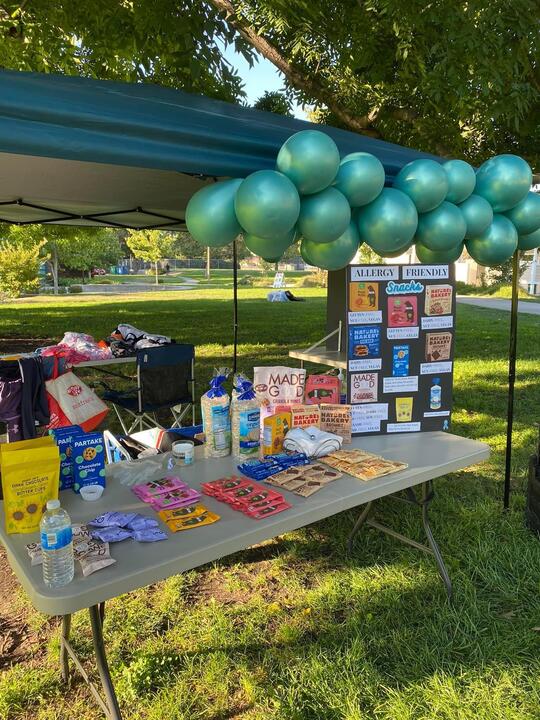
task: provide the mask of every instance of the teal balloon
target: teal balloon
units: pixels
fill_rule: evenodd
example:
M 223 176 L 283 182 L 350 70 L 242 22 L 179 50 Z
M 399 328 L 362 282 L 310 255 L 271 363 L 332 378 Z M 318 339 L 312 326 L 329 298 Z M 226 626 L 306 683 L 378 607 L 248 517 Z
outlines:
M 361 240 L 365 242 L 376 252 L 381 255 L 396 252 L 412 241 L 418 225 L 418 214 L 414 203 L 406 194 L 394 188 L 384 188 L 376 199 L 358 211 L 357 216 L 357 222 Z
M 385 172 L 384 167 L 378 159 L 369 153 L 361 152 L 355 152 L 344 157 L 341 161 L 334 185 L 339 191 L 343 193 L 352 207 L 358 207 L 368 204 L 378 197 L 385 184 Z
M 465 238 L 471 238 L 476 237 L 485 231 L 493 220 L 493 209 L 488 201 L 479 195 L 473 194 L 458 206 L 465 220 L 467 228 Z
M 466 241 L 466 246 L 469 253 L 474 260 L 479 264 L 485 266 L 493 266 L 502 264 L 512 257 L 518 245 L 518 237 L 517 232 L 514 226 L 508 218 L 501 214 L 495 214 L 492 223 L 482 234 L 475 238 Z
M 540 247 L 540 228 L 534 232 L 526 235 L 520 235 L 518 238 L 518 249 L 524 251 L 533 250 Z
M 344 233 L 351 220 L 351 209 L 345 196 L 333 187 L 329 187 L 319 193 L 302 198 L 298 226 L 299 234 L 314 243 L 326 243 L 334 241 Z
M 463 160 L 454 159 L 446 162 L 442 165 L 447 177 L 448 183 L 448 191 L 445 199 L 450 202 L 458 204 L 467 199 L 474 191 L 476 183 L 476 175 L 475 171 L 471 165 Z
M 274 257 L 262 257 L 262 259 L 266 262 L 274 264 L 277 263 L 281 260 L 282 256 L 282 253 L 281 255 Z
M 508 211 L 504 213 L 516 227 L 518 234 L 523 235 L 531 234 L 540 228 L 540 195 L 533 192 L 528 192 L 526 196 L 518 204 Z
M 314 261 L 309 254 L 309 250 L 308 241 L 307 242 L 302 239 L 300 243 L 300 254 L 305 263 L 312 266 L 316 266 Z M 313 242 L 311 245 L 315 245 Z
M 433 251 L 420 242 L 417 242 L 415 246 L 415 252 L 420 262 L 426 264 L 451 263 L 456 262 L 462 254 L 464 247 L 464 243 L 461 242 L 453 248 L 442 250 Z
M 419 213 L 429 212 L 438 206 L 445 198 L 449 189 L 449 184 L 447 175 L 441 164 L 433 160 L 427 159 L 419 159 L 410 162 L 403 167 L 394 180 L 393 187 L 401 191 L 410 197 L 414 203 Z
M 393 258 L 398 257 L 402 255 L 410 249 L 414 244 L 414 238 L 412 241 L 408 242 L 393 252 L 388 252 L 380 253 L 381 257 L 389 258 Z
M 296 228 L 294 228 L 285 235 L 271 238 L 263 238 L 245 233 L 244 236 L 244 243 L 249 251 L 262 258 L 281 256 L 294 242 L 296 235 Z
M 492 205 L 494 212 L 499 213 L 509 210 L 523 200 L 529 191 L 532 181 L 532 172 L 530 167 L 524 159 L 518 156 L 510 154 L 504 154 L 493 157 L 482 164 L 476 174 L 476 186 L 475 193 L 485 198 Z
M 338 147 L 332 138 L 324 132 L 313 130 L 305 130 L 297 133 L 288 138 L 282 146 L 278 154 L 276 165 L 277 169 L 291 180 L 301 194 L 306 195 L 317 193 L 326 188 L 334 181 L 339 168 L 340 158 Z
M 308 263 L 317 267 L 327 270 L 332 271 L 341 269 L 347 266 L 353 259 L 357 251 L 360 244 L 360 239 L 358 231 L 354 223 L 350 222 L 344 233 L 334 241 L 326 243 L 317 243 L 304 238 L 301 244 L 301 255 L 309 258 Z
M 194 194 L 189 201 L 186 209 L 185 220 L 187 228 L 192 237 L 201 244 L 210 247 L 221 247 L 231 243 L 242 230 L 238 222 L 235 212 L 235 195 L 242 182 L 242 179 L 231 179 L 205 186 Z
M 235 208 L 237 219 L 244 230 L 249 234 L 264 238 L 282 236 L 289 232 L 297 222 L 300 209 L 300 199 L 295 186 L 286 176 L 273 170 L 262 170 L 253 173 L 243 180 L 237 191 L 235 201 Z
M 452 203 L 443 201 L 437 208 L 419 216 L 416 234 L 416 241 L 421 243 L 433 251 L 446 250 L 453 248 L 464 240 L 467 227 L 464 217 L 458 207 Z

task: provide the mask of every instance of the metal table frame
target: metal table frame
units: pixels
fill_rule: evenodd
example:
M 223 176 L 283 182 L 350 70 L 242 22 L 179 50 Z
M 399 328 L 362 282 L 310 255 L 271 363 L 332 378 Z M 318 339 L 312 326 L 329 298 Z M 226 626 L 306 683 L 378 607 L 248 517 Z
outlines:
M 220 522 L 193 533 L 180 533 L 167 539 L 168 554 L 151 544 L 141 548 L 135 559 L 128 547 L 112 547 L 119 563 L 86 578 L 78 577 L 70 585 L 53 592 L 43 585 L 40 568 L 31 567 L 24 548 L 33 536 L 7 536 L 3 527 L 3 503 L 0 503 L 0 538 L 7 549 L 9 561 L 37 608 L 49 614 L 62 616 L 60 663 L 62 679 L 69 684 L 72 664 L 88 685 L 95 700 L 108 720 L 123 720 L 107 661 L 103 633 L 106 600 L 196 567 L 346 510 L 363 508 L 350 534 L 348 548 L 351 553 L 361 527 L 368 525 L 433 556 L 446 589 L 448 598 L 452 598 L 452 584 L 429 523 L 428 509 L 433 497 L 433 479 L 484 460 L 489 456 L 489 449 L 485 444 L 463 439 L 446 433 L 427 433 L 354 438 L 351 447 L 363 447 L 367 450 L 410 462 L 408 469 L 365 483 L 346 475 L 307 499 L 288 494 L 292 509 L 257 523 L 212 498 L 204 497 L 204 503 L 222 516 Z M 420 508 L 428 545 L 424 545 L 376 521 L 372 516 L 376 501 L 385 497 L 395 498 Z M 112 482 L 105 496 L 90 507 L 78 501 L 75 495 L 65 495 L 65 505 L 74 522 L 83 522 L 107 509 L 144 510 L 144 506 L 124 487 Z M 96 666 L 99 674 L 101 688 L 93 682 L 70 641 L 71 617 L 76 611 L 89 611 Z M 182 474 L 194 488 L 201 482 L 230 474 L 236 467 L 231 457 L 217 460 L 199 460 Z M 420 495 L 415 494 L 414 487 L 420 488 Z

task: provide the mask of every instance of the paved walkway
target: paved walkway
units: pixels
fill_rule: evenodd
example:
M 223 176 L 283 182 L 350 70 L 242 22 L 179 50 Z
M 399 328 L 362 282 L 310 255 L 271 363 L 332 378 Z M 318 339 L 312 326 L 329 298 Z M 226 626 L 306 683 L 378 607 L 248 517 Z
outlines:
M 499 298 L 462 296 L 458 296 L 456 300 L 460 303 L 497 310 L 511 311 L 511 300 Z M 536 315 L 540 316 L 540 302 L 518 301 L 518 312 L 523 313 Z
M 82 285 L 84 294 L 122 294 L 163 291 L 170 291 L 193 290 L 198 283 L 198 280 L 190 278 L 178 277 L 179 283 L 162 283 L 158 285 L 149 282 L 143 283 L 128 281 L 124 283 L 112 284 L 86 284 Z

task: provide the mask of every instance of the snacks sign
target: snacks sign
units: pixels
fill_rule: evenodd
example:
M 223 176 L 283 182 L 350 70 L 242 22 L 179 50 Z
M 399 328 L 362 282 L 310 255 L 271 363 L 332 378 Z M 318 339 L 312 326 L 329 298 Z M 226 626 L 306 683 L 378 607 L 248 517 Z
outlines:
M 448 430 L 451 415 L 455 304 L 454 265 L 416 265 L 398 266 L 370 265 L 354 265 L 349 267 L 347 281 L 347 399 L 351 409 L 353 435 L 383 433 Z

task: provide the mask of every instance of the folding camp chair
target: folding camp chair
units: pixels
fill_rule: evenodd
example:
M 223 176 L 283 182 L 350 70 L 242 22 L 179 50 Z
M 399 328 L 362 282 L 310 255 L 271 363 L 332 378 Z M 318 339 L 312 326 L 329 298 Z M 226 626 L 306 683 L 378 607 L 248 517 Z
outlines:
M 103 398 L 112 404 L 125 434 L 128 435 L 137 428 L 141 431 L 145 428 L 163 427 L 157 420 L 155 413 L 159 410 L 169 409 L 175 421 L 166 427 L 179 427 L 191 408 L 193 426 L 195 422 L 194 394 L 195 390 L 194 361 L 195 353 L 193 344 L 174 344 L 170 345 L 142 349 L 137 351 L 136 361 L 137 371 L 137 387 L 125 392 L 117 391 L 107 387 Z M 122 416 L 121 411 L 126 414 L 127 420 Z

